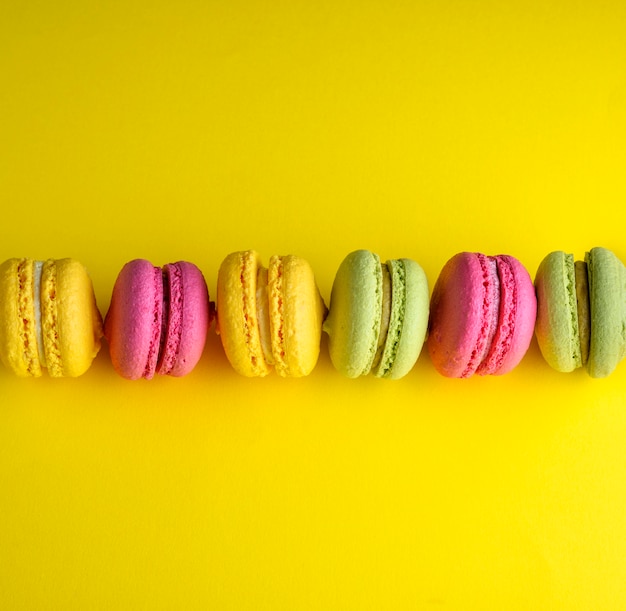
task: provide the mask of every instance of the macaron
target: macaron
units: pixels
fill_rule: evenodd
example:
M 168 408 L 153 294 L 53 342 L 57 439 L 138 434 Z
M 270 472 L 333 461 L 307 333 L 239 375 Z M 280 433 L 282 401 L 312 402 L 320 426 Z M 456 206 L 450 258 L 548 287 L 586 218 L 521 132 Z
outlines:
M 428 321 L 428 285 L 424 270 L 414 261 L 406 258 L 389 260 L 382 264 L 378 255 L 367 250 L 357 250 L 347 255 L 338 268 L 331 291 L 329 312 L 323 327 L 329 338 L 329 351 L 332 363 L 339 372 L 352 379 L 371 373 L 376 377 L 394 379 L 402 378 L 412 369 L 423 347 Z
M 155 373 L 180 377 L 188 374 L 193 370 L 202 355 L 210 322 L 210 303 L 206 283 L 202 273 L 194 264 L 184 261 L 180 261 L 159 267 L 144 259 L 136 259 L 124 265 L 117 278 L 113 289 L 110 306 L 105 318 L 104 333 L 109 345 L 113 367 L 122 377 L 133 380 L 142 378 L 151 380 Z
M 25 258 L 11 258 L 0 265 L 0 357 L 3 363 L 19 377 L 38 377 L 42 375 L 42 369 L 46 367 L 51 377 L 75 377 L 81 375 L 89 368 L 101 345 L 102 329 L 102 319 L 96 304 L 92 283 L 84 266 L 76 260 L 69 258 L 41 261 Z
M 317 287 L 312 268 L 306 260 L 294 255 L 271 256 L 267 269 L 263 266 L 257 252 L 250 250 L 230 253 L 222 263 L 218 272 L 217 291 L 217 329 L 228 360 L 237 372 L 248 377 L 265 376 L 273 370 L 282 377 L 300 377 L 308 375 L 314 368 L 319 357 L 322 323 L 326 313 L 326 307 Z
M 479 253 L 462 252 L 451 258 L 444 266 L 435 285 L 431 299 L 429 331 L 427 344 L 431 360 L 438 372 L 447 377 L 456 378 L 467 378 L 473 375 L 500 375 L 511 371 L 520 361 L 528 349 L 533 335 L 537 305 L 534 288 L 528 272 L 518 260 L 508 255 L 489 256 Z
M 566 372 L 585 366 L 589 375 L 594 378 L 607 377 L 626 355 L 626 271 L 621 261 L 608 249 L 597 247 L 587 252 L 583 261 L 575 261 L 573 255 L 560 251 L 549 253 L 541 262 L 536 274 L 535 281 L 538 303 L 538 311 L 535 331 L 540 350 L 547 363 L 557 371 Z

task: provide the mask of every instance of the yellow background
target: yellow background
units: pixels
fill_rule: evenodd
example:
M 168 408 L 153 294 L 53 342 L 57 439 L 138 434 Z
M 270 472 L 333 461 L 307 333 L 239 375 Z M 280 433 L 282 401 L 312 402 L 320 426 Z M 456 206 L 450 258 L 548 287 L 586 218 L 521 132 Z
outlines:
M 118 271 L 132 257 L 148 258 L 158 265 L 186 258 L 203 269 L 213 297 L 219 263 L 230 251 L 257 248 L 266 262 L 272 254 L 298 254 L 310 260 L 326 302 L 338 264 L 351 249 L 368 248 L 385 258 L 410 257 L 422 264 L 432 287 L 445 260 L 462 250 L 513 254 L 533 273 L 546 253 L 561 248 L 582 257 L 591 246 L 604 245 L 626 261 L 626 5 L 619 1 L 219 2 L 215 1 L 3 2 L 0 6 L 0 261 L 13 256 L 77 258 L 88 267 L 103 315 Z M 332 368 L 324 339 L 319 365 L 306 380 L 244 379 L 232 371 L 213 333 L 201 362 L 188 378 L 129 382 L 115 375 L 105 346 L 86 375 L 76 380 L 22 380 L 0 370 L 0 608 L 5 609 L 97 609 L 335 610 L 386 609 L 626 609 L 626 364 L 605 380 L 590 380 L 583 371 L 558 375 L 543 362 L 535 341 L 519 367 L 506 377 L 457 381 L 438 376 L 424 351 L 414 370 L 403 380 L 344 379 Z

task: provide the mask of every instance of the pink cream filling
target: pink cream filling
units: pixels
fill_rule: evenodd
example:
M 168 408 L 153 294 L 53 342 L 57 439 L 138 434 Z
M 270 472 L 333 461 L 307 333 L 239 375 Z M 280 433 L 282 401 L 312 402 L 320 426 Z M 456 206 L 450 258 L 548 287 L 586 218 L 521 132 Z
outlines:
M 183 289 L 182 272 L 178 264 L 169 264 L 164 266 L 162 274 L 163 294 L 163 312 L 158 363 L 158 374 L 167 375 L 172 371 L 178 355 L 182 336 Z

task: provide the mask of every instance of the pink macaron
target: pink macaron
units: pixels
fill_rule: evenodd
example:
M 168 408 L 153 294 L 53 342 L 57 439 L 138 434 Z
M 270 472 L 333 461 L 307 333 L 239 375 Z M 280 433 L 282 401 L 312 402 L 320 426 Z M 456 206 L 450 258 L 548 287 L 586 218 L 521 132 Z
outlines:
M 210 306 L 207 286 L 201 271 L 192 263 L 181 261 L 156 268 L 148 260 L 136 259 L 126 264 L 119 273 L 112 294 L 111 303 L 104 322 L 104 334 L 109 344 L 112 363 L 116 371 L 126 379 L 152 378 L 156 372 L 161 375 L 184 376 L 193 370 L 202 355 L 210 322 Z
M 509 372 L 519 363 L 528 349 L 533 335 L 537 308 L 535 291 L 528 272 L 518 260 L 508 255 L 488 256 L 478 253 L 462 252 L 451 258 L 443 268 L 437 281 L 431 298 L 428 346 L 431 359 L 436 369 L 445 377 L 466 378 L 473 375 L 502 374 Z

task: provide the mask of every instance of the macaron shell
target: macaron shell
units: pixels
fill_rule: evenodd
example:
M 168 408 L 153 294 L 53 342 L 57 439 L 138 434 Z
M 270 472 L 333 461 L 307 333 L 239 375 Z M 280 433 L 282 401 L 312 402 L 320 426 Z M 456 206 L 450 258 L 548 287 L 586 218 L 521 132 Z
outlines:
M 596 378 L 609 376 L 626 354 L 626 273 L 622 262 L 608 249 L 596 247 L 587 253 L 585 259 L 588 266 L 590 297 L 591 329 L 589 358 L 587 364 L 587 369 L 590 376 Z
M 391 270 L 392 288 L 392 316 L 381 362 L 374 375 L 391 379 L 398 379 L 406 375 L 414 366 L 424 345 L 429 315 L 429 292 L 427 278 L 422 268 L 414 260 L 403 258 L 403 259 L 387 261 L 387 266 Z
M 248 251 L 231 253 L 223 261 L 218 272 L 217 291 L 217 329 L 228 360 L 237 372 L 247 377 L 264 376 L 270 372 L 270 368 L 264 359 L 257 315 L 256 292 L 257 275 L 260 264 L 258 254 L 254 251 Z
M 85 267 L 79 262 L 70 258 L 56 260 L 54 264 L 56 281 L 54 298 L 57 316 L 56 324 L 57 334 L 55 341 L 61 361 L 52 368 L 48 359 L 48 350 L 46 347 L 46 357 L 49 374 L 53 376 L 78 376 L 87 371 L 101 346 L 101 338 L 103 334 L 101 315 L 97 307 L 92 283 Z M 42 295 L 44 291 L 44 281 L 42 276 Z M 44 334 L 44 347 L 47 340 Z M 46 267 L 44 263 L 44 275 Z
M 163 294 L 163 286 L 160 268 L 155 268 L 148 260 L 136 259 L 125 264 L 115 282 L 109 309 L 105 318 L 104 327 L 105 336 L 110 346 L 111 361 L 116 371 L 123 377 L 132 380 L 142 378 L 151 379 L 155 373 L 160 343 Z
M 537 312 L 535 332 L 540 350 L 547 363 L 556 370 L 562 372 L 570 372 L 582 365 L 575 285 L 574 257 L 562 251 L 555 251 L 548 254 L 541 262 L 536 272 L 535 281 L 537 300 Z
M 35 332 L 35 317 L 33 299 L 33 259 L 12 258 L 5 261 L 0 265 L 0 358 L 5 366 L 19 377 L 39 377 L 42 373 L 38 355 L 37 342 Z
M 490 331 L 491 322 L 494 318 L 494 304 L 490 304 L 490 295 L 493 291 L 493 279 L 476 253 L 461 252 L 451 258 L 443 267 L 433 290 L 430 306 L 430 323 L 427 344 L 431 360 L 438 372 L 447 377 L 459 378 L 471 376 L 482 358 Z
M 379 256 L 367 250 L 358 250 L 347 255 L 338 268 L 333 284 L 328 315 L 322 327 L 329 337 L 329 353 L 334 366 L 340 373 L 352 379 L 370 372 L 376 353 L 381 322 L 382 302 L 382 271 Z
M 308 375 L 314 368 L 319 357 L 322 325 L 326 312 L 326 308 L 317 286 L 312 268 L 306 260 L 294 255 L 272 256 L 268 270 L 268 291 L 272 350 L 275 370 L 280 376 L 300 377 Z
M 169 284 L 169 309 L 168 322 L 161 360 L 158 373 L 180 377 L 186 375 L 192 371 L 200 359 L 205 345 L 209 322 L 209 300 L 208 291 L 204 277 L 200 270 L 192 263 L 182 261 L 164 266 Z

